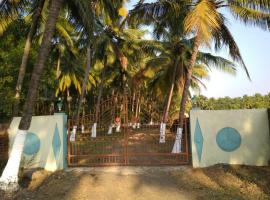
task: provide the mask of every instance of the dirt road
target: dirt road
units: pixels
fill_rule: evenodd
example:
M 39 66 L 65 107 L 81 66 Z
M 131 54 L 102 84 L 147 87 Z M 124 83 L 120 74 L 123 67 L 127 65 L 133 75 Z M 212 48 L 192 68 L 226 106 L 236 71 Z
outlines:
M 32 176 L 32 181 L 25 178 L 21 184 L 24 188 L 16 194 L 15 199 L 22 200 L 26 199 L 45 200 L 99 200 L 162 200 L 167 199 L 169 200 L 222 199 L 226 200 L 231 199 L 270 199 L 270 171 L 269 167 L 261 167 L 225 166 L 219 165 L 214 167 L 203 169 L 193 169 L 189 167 L 175 168 L 165 168 L 121 167 L 99 168 L 81 168 L 71 169 L 54 173 L 50 173 L 43 171 L 37 171 Z

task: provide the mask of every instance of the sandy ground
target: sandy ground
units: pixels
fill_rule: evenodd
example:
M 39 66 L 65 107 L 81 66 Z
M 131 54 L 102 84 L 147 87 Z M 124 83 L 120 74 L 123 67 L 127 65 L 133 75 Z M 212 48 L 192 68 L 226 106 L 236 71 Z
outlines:
M 213 167 L 202 169 L 193 169 L 190 167 L 160 167 L 118 167 L 96 168 L 72 168 L 65 171 L 60 171 L 55 173 L 51 173 L 43 171 L 37 171 L 32 174 L 27 172 L 21 184 L 22 188 L 16 195 L 8 199 L 27 200 L 48 200 L 89 200 L 127 200 L 131 199 L 140 200 L 162 200 L 166 199 L 171 200 L 219 199 L 226 200 L 231 199 L 235 200 L 248 199 L 270 199 L 270 167 L 264 167 L 228 166 L 222 165 L 218 165 Z

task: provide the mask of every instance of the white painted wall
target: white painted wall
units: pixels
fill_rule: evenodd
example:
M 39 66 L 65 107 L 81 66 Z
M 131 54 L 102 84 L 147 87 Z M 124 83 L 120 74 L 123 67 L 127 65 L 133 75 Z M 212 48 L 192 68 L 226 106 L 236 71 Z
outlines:
M 65 168 L 66 166 L 66 139 L 67 135 L 66 126 L 66 115 L 58 114 L 59 115 L 39 116 L 33 116 L 31 124 L 29 131 L 37 135 L 40 140 L 40 147 L 39 152 L 35 154 L 30 156 L 23 153 L 24 161 L 20 164 L 22 164 L 27 168 L 44 168 L 45 170 L 52 171 Z M 9 144 L 11 149 L 18 127 L 20 121 L 20 117 L 15 117 L 12 121 L 8 130 L 9 136 Z M 57 125 L 61 145 L 60 148 L 59 155 L 56 159 L 53 150 L 53 139 L 55 128 Z
M 270 158 L 270 146 L 269 129 L 267 109 L 253 109 L 251 110 L 219 110 L 215 111 L 199 110 L 191 110 L 190 115 L 190 128 L 191 134 L 192 156 L 193 167 L 205 167 L 220 163 L 253 165 L 258 166 L 263 166 L 267 165 Z M 241 134 L 241 146 L 237 149 L 231 152 L 226 152 L 219 148 L 216 141 L 216 136 L 219 130 L 225 127 L 231 127 L 236 129 Z M 196 123 L 197 118 L 200 125 L 204 140 L 202 152 L 201 161 L 199 161 L 194 138 Z

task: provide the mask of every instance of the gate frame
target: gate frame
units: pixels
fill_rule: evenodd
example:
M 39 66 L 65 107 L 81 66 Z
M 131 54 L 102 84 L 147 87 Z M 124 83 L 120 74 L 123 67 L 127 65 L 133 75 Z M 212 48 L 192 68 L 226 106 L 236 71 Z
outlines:
M 129 137 L 131 130 L 128 126 L 129 121 L 128 120 L 128 98 L 124 97 L 124 126 L 121 127 L 124 133 L 123 137 L 124 141 L 122 145 L 124 152 L 119 154 L 118 153 L 98 154 L 93 154 L 93 156 L 97 156 L 101 158 L 112 157 L 120 157 L 124 159 L 124 162 L 106 162 L 102 163 L 84 164 L 72 163 L 71 160 L 72 159 L 80 157 L 90 157 L 92 154 L 79 155 L 77 149 L 75 148 L 74 154 L 71 154 L 71 144 L 70 139 L 72 126 L 70 118 L 68 121 L 68 144 L 67 159 L 69 167 L 88 166 L 98 167 L 101 166 L 162 166 L 166 165 L 169 166 L 186 165 L 190 164 L 190 154 L 189 150 L 190 144 L 190 137 L 187 135 L 190 134 L 189 118 L 184 118 L 184 127 L 183 131 L 184 137 L 182 140 L 185 148 L 183 152 L 179 153 L 160 153 L 156 152 L 152 153 L 146 152 L 138 152 L 140 153 L 133 152 L 129 152 L 128 148 L 129 146 Z M 175 162 L 171 163 L 172 162 L 166 162 L 154 163 L 148 162 L 130 163 L 128 159 L 135 156 L 142 157 L 160 156 L 171 157 L 175 157 Z M 183 157 L 185 159 L 179 159 L 179 156 Z M 81 121 L 85 119 L 79 120 Z

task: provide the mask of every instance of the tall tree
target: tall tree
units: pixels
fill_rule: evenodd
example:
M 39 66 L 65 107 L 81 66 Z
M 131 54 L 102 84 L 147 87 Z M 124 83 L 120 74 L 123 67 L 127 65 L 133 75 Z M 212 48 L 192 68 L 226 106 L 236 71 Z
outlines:
M 16 116 L 18 115 L 19 109 L 19 104 L 21 91 L 24 77 L 25 77 L 25 73 L 28 59 L 30 51 L 32 44 L 33 37 L 37 28 L 39 19 L 40 19 L 41 12 L 44 5 L 45 0 L 39 0 L 38 3 L 38 4 L 34 11 L 31 24 L 30 29 L 27 36 L 23 54 L 21 64 L 19 69 L 19 73 L 16 86 L 15 102 L 14 106 L 13 115 Z
M 90 44 L 87 48 L 87 58 L 85 71 L 84 76 L 81 92 L 81 94 L 79 100 L 76 116 L 76 124 L 79 125 L 80 116 L 80 112 L 82 105 L 87 84 L 89 78 L 89 74 L 91 67 L 91 63 L 92 51 L 93 51 L 91 46 Z
M 240 54 L 240 52 L 231 34 L 225 24 L 225 17 L 217 10 L 223 8 L 228 8 L 231 13 L 238 19 L 248 24 L 252 24 L 267 28 L 267 23 L 269 20 L 269 9 L 270 1 L 227 1 L 207 0 L 189 1 L 191 0 L 181 1 L 173 0 L 171 1 L 162 0 L 149 3 L 144 3 L 144 1 L 140 1 L 131 12 L 131 22 L 136 24 L 137 23 L 154 24 L 154 36 L 164 39 L 171 34 L 177 35 L 184 38 L 194 35 L 196 36 L 193 44 L 193 53 L 191 57 L 183 92 L 181 104 L 180 120 L 182 125 L 184 114 L 184 110 L 190 84 L 190 80 L 192 75 L 192 67 L 195 63 L 200 45 L 206 43 L 210 44 L 211 40 L 214 40 L 216 49 L 221 48 L 223 44 L 229 47 L 230 54 L 232 58 L 243 66 L 247 72 L 246 68 Z
M 239 49 L 230 32 L 226 25 L 225 17 L 221 13 L 218 9 L 225 8 L 229 8 L 229 11 L 239 20 L 247 24 L 251 24 L 267 29 L 268 25 L 267 23 L 270 18 L 269 10 L 270 6 L 270 1 L 221 1 L 201 0 L 195 2 L 194 6 L 192 6 L 186 17 L 184 21 L 184 31 L 188 34 L 194 34 L 195 38 L 193 46 L 193 50 L 188 69 L 188 75 L 186 79 L 182 96 L 180 107 L 179 119 L 180 123 L 180 127 L 183 128 L 183 122 L 184 118 L 185 106 L 187 99 L 193 67 L 195 63 L 199 49 L 202 44 L 209 44 L 211 40 L 214 40 L 216 49 L 221 47 L 223 43 L 224 44 L 229 47 L 229 52 L 231 57 L 236 61 L 241 64 L 244 68 L 249 79 L 249 74 L 241 56 Z
M 10 154 L 9 159 L 0 179 L 0 187 L 5 190 L 16 190 L 18 187 L 18 173 L 22 154 L 24 143 L 26 136 L 28 128 L 29 129 L 31 122 L 33 110 L 40 78 L 42 74 L 45 64 L 47 58 L 50 50 L 51 42 L 55 29 L 55 25 L 57 20 L 61 5 L 64 0 L 52 0 L 49 10 L 49 15 L 48 19 L 46 23 L 46 27 L 44 35 L 38 54 L 37 59 L 35 63 L 30 82 L 30 86 L 24 106 L 23 111 L 23 115 L 20 121 L 19 127 L 17 133 L 15 137 L 13 146 Z

